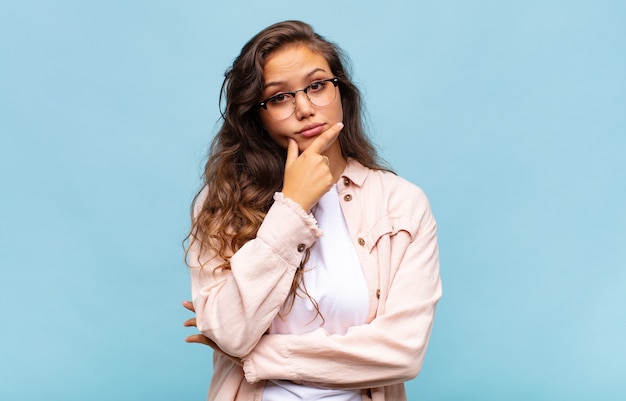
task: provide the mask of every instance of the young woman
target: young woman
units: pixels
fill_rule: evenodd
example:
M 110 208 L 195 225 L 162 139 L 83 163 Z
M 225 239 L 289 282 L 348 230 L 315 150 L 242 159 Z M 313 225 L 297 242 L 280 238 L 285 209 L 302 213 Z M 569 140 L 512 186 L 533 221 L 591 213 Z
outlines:
M 209 400 L 323 400 L 346 401 L 376 400 L 405 401 L 404 382 L 415 377 L 421 369 L 441 289 L 435 220 L 422 190 L 383 168 L 362 127 L 360 93 L 350 80 L 340 50 L 300 21 L 287 21 L 267 27 L 247 43 L 226 74 L 222 90 L 225 103 L 222 126 L 213 141 L 204 173 L 205 185 L 195 199 L 187 255 L 191 274 L 193 303 L 184 304 L 197 315 L 184 324 L 197 327 L 202 334 L 190 336 L 187 341 L 208 344 L 215 350 Z

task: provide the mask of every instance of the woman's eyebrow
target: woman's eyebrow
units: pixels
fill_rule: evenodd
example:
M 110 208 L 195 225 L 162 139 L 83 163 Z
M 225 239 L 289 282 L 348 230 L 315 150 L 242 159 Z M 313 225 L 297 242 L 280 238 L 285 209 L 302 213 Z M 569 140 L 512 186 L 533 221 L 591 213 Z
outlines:
M 285 81 L 273 81 L 269 82 L 264 85 L 264 89 L 267 89 L 268 87 L 275 86 L 280 86 L 285 84 Z M 305 78 L 309 78 L 318 72 L 326 72 L 326 70 L 318 67 L 319 68 L 315 68 L 305 75 Z

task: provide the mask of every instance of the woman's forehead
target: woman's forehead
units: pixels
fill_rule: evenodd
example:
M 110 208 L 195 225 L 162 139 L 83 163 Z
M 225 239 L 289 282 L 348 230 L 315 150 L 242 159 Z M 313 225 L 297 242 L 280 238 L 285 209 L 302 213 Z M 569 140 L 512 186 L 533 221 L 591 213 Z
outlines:
M 263 73 L 264 77 L 265 87 L 270 86 L 284 82 L 310 78 L 318 72 L 322 73 L 331 74 L 330 67 L 326 59 L 318 53 L 313 51 L 303 44 L 295 44 L 283 47 L 273 52 L 266 58 Z

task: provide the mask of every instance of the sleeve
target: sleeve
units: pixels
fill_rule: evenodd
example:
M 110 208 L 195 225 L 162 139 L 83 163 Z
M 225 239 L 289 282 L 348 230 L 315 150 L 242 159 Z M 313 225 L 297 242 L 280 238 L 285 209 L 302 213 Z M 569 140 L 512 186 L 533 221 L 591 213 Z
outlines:
M 265 335 L 249 355 L 243 358 L 246 381 L 253 382 L 268 379 L 282 379 L 314 384 L 325 387 L 352 389 L 385 386 L 407 381 L 417 376 L 422 366 L 434 318 L 436 303 L 440 299 L 442 291 L 439 273 L 439 260 L 436 236 L 436 223 L 426 202 L 427 207 L 421 218 L 414 236 L 408 231 L 402 230 L 388 237 L 390 263 L 398 267 L 386 288 L 380 289 L 387 292 L 383 309 L 370 323 L 350 328 L 344 335 L 330 335 L 322 329 L 302 335 Z
M 321 233 L 314 218 L 292 201 L 277 193 L 274 197 L 275 201 L 258 230 L 257 237 L 247 243 L 230 258 L 230 270 L 214 270 L 224 261 L 214 255 L 199 253 L 199 245 L 197 240 L 191 242 L 188 255 L 192 288 L 192 298 L 196 314 L 196 321 L 199 331 L 211 340 L 225 353 L 234 357 L 242 357 L 250 352 L 267 329 L 283 304 L 291 287 L 294 274 L 302 259 L 304 249 L 311 247 Z M 194 217 L 206 196 L 206 188 L 196 203 Z

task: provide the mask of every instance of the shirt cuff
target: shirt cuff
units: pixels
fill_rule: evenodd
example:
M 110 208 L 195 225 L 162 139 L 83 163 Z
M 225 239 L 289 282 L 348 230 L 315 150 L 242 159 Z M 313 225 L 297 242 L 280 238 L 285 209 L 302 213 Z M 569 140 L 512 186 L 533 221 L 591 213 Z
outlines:
M 297 266 L 301 262 L 304 251 L 312 246 L 322 234 L 313 215 L 305 212 L 298 204 L 287 198 L 281 193 L 276 193 L 274 196 L 275 202 L 269 210 L 257 233 L 257 238 L 269 245 L 272 250 L 284 260 L 292 265 Z

